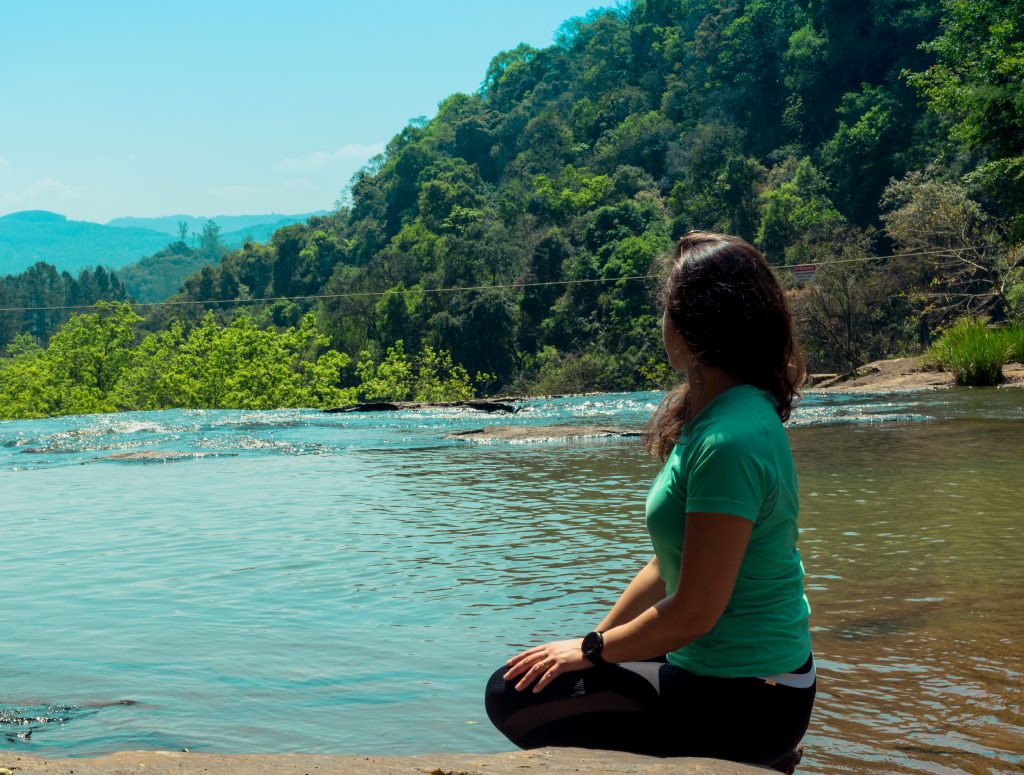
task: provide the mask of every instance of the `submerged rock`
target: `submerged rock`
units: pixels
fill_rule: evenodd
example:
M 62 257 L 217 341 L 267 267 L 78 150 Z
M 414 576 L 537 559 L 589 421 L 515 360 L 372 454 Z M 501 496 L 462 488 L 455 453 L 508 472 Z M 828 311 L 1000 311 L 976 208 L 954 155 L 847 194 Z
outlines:
M 94 459 L 98 461 L 157 462 L 166 462 L 175 460 L 199 458 L 213 456 L 212 453 L 205 452 L 167 451 L 141 451 L 118 453 Z M 220 454 L 215 456 L 224 456 Z
M 499 440 L 515 442 L 559 441 L 595 438 L 624 437 L 636 437 L 642 435 L 641 430 L 617 427 L 591 427 L 575 425 L 554 425 L 552 426 L 492 426 L 448 434 L 445 438 L 481 442 Z

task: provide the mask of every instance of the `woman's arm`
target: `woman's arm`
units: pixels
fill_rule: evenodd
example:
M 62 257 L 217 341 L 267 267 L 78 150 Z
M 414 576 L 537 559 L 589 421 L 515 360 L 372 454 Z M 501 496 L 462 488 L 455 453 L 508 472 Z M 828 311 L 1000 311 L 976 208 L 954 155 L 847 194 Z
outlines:
M 687 514 L 680 577 L 675 594 L 661 601 L 631 621 L 604 633 L 604 658 L 610 662 L 636 661 L 662 655 L 682 647 L 710 631 L 724 612 L 731 597 L 753 527 L 750 520 L 735 515 L 697 512 Z
M 663 655 L 685 645 L 711 630 L 723 613 L 731 596 L 753 527 L 751 520 L 734 515 L 714 513 L 688 513 L 687 517 L 679 582 L 675 593 L 643 611 L 636 617 L 605 632 L 603 658 L 610 662 L 636 661 Z M 515 687 L 521 690 L 533 684 L 533 691 L 538 692 L 560 673 L 588 668 L 592 664 L 582 655 L 580 638 L 538 646 L 521 653 L 509 661 L 510 670 L 504 675 L 506 681 L 521 676 Z
M 641 613 L 665 598 L 665 586 L 660 574 L 657 557 L 655 555 L 648 564 L 638 572 L 609 612 L 595 629 L 602 632 L 631 621 Z

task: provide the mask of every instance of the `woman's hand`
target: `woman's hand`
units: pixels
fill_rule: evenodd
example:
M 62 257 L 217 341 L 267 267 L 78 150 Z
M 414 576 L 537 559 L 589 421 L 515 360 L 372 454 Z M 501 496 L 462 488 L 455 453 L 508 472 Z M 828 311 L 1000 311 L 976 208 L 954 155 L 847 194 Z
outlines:
M 538 693 L 557 676 L 563 673 L 590 668 L 593 664 L 582 654 L 582 638 L 552 642 L 544 645 L 531 648 L 515 656 L 508 661 L 509 669 L 502 677 L 507 681 L 511 681 L 518 676 L 522 676 L 515 686 L 516 691 L 522 691 L 533 684 L 533 692 Z

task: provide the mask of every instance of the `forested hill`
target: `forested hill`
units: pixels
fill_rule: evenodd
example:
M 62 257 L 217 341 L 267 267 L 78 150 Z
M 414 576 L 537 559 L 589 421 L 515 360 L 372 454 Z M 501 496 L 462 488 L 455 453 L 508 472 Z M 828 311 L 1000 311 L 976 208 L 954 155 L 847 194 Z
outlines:
M 268 323 L 290 324 L 315 303 L 334 347 L 344 352 L 380 351 L 398 339 L 412 352 L 424 344 L 449 350 L 471 373 L 489 372 L 503 385 L 525 381 L 567 389 L 640 387 L 663 379 L 661 347 L 648 282 L 635 280 L 677 235 L 693 228 L 724 230 L 756 242 L 774 263 L 848 261 L 820 270 L 816 285 L 794 292 L 804 342 L 817 368 L 835 367 L 922 345 L 934 330 L 963 312 L 982 312 L 998 319 L 1020 313 L 1024 302 L 1019 241 L 1024 231 L 1024 0 L 876 0 L 827 4 L 814 0 L 643 0 L 566 22 L 550 48 L 519 47 L 495 56 L 475 94 L 456 94 L 443 101 L 434 120 L 407 125 L 350 184 L 351 206 L 278 231 L 267 245 L 251 243 L 187 280 L 182 297 L 208 300 L 328 294 L 332 299 L 276 302 L 261 313 Z M 165 307 L 148 320 L 155 329 L 199 309 Z M 927 254 L 914 260 L 849 261 L 892 252 Z M 440 294 L 437 288 L 517 285 Z

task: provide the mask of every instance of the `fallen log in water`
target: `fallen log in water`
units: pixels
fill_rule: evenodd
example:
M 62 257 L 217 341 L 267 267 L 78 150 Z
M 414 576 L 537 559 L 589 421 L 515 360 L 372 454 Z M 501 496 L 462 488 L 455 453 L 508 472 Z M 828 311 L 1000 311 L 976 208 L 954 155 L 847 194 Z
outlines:
M 340 413 L 414 410 L 440 408 L 466 408 L 491 413 L 514 413 L 518 408 L 509 403 L 481 400 L 463 400 L 448 402 L 370 402 L 325 409 L 325 413 Z

